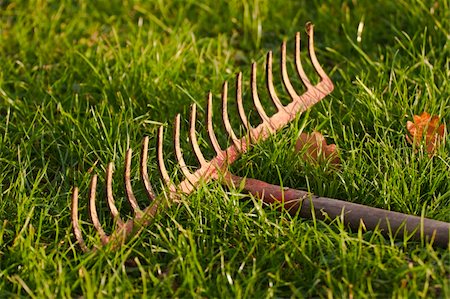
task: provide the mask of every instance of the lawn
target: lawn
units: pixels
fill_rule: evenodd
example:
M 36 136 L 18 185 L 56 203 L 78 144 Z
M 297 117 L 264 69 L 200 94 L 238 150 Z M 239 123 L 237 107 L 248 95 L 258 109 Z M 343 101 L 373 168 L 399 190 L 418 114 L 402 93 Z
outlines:
M 127 147 L 133 148 L 132 182 L 140 206 L 149 205 L 139 178 L 139 150 L 143 136 L 150 136 L 148 168 L 150 179 L 158 193 L 164 194 L 156 162 L 156 139 L 159 126 L 163 124 L 167 133 L 164 142 L 166 164 L 175 182 L 182 178 L 176 165 L 171 136 L 175 114 L 182 114 L 182 144 L 187 164 L 195 166 L 195 157 L 187 142 L 190 104 L 197 103 L 200 117 L 204 117 L 207 91 L 212 91 L 215 103 L 219 102 L 222 82 L 228 80 L 232 97 L 236 72 L 244 72 L 244 98 L 249 101 L 250 64 L 255 60 L 259 66 L 258 88 L 264 107 L 270 106 L 264 83 L 263 71 L 266 52 L 274 51 L 274 83 L 283 104 L 290 102 L 280 80 L 279 46 L 284 39 L 288 44 L 288 64 L 292 82 L 299 93 L 305 91 L 294 73 L 293 46 L 297 30 L 305 37 L 305 22 L 315 23 L 317 58 L 336 86 L 334 92 L 265 142 L 259 143 L 230 167 L 235 174 L 312 192 L 319 195 L 450 222 L 450 137 L 430 157 L 423 146 L 413 147 L 406 141 L 406 122 L 426 110 L 450 125 L 450 2 L 446 0 L 352 1 L 276 1 L 252 0 L 234 1 L 120 0 L 0 1 L 0 297 L 58 298 L 63 297 L 99 298 L 104 297 L 328 297 L 360 298 L 371 297 L 450 297 L 450 248 L 433 247 L 427 240 L 415 241 L 383 235 L 378 231 L 350 231 L 338 218 L 330 222 L 302 218 L 266 205 L 234 188 L 226 189 L 218 181 L 200 185 L 195 192 L 157 214 L 151 224 L 120 248 L 105 247 L 84 254 L 73 239 L 70 211 L 72 186 L 80 187 L 80 212 L 86 244 L 91 248 L 101 243 L 88 219 L 87 193 L 92 172 L 99 173 L 98 213 L 107 233 L 114 227 L 104 197 L 104 171 L 109 161 L 115 161 L 114 189 L 116 201 L 123 218 L 131 217 L 121 177 Z M 313 166 L 294 152 L 295 141 L 301 132 L 321 131 L 329 143 L 337 144 L 341 165 L 337 168 L 325 163 Z M 210 158 L 213 152 L 206 142 L 206 126 L 199 119 L 197 126 L 205 155 Z M 313 82 L 317 82 L 304 45 L 302 59 Z M 233 127 L 239 132 L 239 119 L 236 109 L 229 108 Z M 217 118 L 218 137 L 222 146 L 229 142 Z M 258 121 L 253 110 L 250 120 Z

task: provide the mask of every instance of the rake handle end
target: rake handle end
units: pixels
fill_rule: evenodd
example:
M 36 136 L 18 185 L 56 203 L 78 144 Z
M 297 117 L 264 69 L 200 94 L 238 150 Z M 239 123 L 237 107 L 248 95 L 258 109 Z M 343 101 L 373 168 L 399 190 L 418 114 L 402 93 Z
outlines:
M 231 175 L 228 180 L 235 185 L 243 185 L 243 189 L 256 197 L 261 199 L 265 204 L 283 203 L 283 207 L 293 215 L 298 214 L 304 218 L 313 218 L 313 212 L 316 217 L 322 220 L 333 219 L 337 217 L 341 217 L 345 224 L 356 230 L 362 225 L 368 230 L 380 229 L 384 236 L 388 236 L 391 234 L 397 237 L 410 236 L 416 240 L 420 240 L 425 237 L 433 241 L 433 245 L 446 248 L 450 246 L 449 240 L 450 234 L 450 223 L 378 208 L 331 198 L 317 196 L 305 191 L 289 188 L 284 188 L 254 179 L 246 179 Z

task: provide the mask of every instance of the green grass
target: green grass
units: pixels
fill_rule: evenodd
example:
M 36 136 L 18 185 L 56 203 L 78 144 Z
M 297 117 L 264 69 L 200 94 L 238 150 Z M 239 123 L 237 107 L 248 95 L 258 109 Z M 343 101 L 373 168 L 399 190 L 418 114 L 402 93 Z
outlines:
M 271 49 L 278 58 L 280 41 L 288 38 L 291 75 L 293 40 L 296 31 L 304 32 L 304 24 L 311 20 L 316 26 L 316 47 L 319 60 L 335 84 L 335 92 L 281 132 L 254 148 L 231 167 L 235 174 L 311 191 L 317 194 L 450 222 L 450 138 L 432 159 L 420 148 L 414 149 L 405 141 L 406 121 L 425 110 L 449 122 L 450 116 L 450 4 L 447 0 L 431 1 L 315 1 L 192 1 L 0 1 L 0 297 L 139 297 L 291 297 L 450 297 L 450 248 L 433 248 L 424 240 L 420 242 L 384 237 L 378 232 L 349 231 L 338 219 L 330 223 L 298 218 L 268 207 L 236 190 L 225 190 L 217 181 L 201 186 L 181 203 L 158 215 L 150 226 L 117 251 L 107 248 L 84 255 L 74 242 L 70 220 L 70 198 L 72 185 L 80 186 L 80 212 L 88 245 L 100 243 L 87 219 L 86 198 L 92 164 L 100 175 L 109 161 L 116 162 L 115 195 L 124 217 L 129 213 L 120 176 L 126 149 L 131 146 L 138 153 L 142 136 L 149 135 L 154 145 L 158 125 L 165 124 L 170 133 L 174 116 L 179 112 L 187 120 L 190 103 L 196 102 L 204 108 L 207 90 L 212 90 L 217 102 L 223 80 L 233 81 L 235 72 L 243 70 L 245 79 L 249 78 L 250 61 L 258 61 L 260 73 L 260 95 L 268 107 L 262 73 L 265 53 Z M 337 171 L 325 165 L 311 167 L 294 154 L 293 145 L 300 131 L 321 130 L 329 141 L 339 146 L 342 165 Z M 162 190 L 155 160 L 155 148 L 150 148 L 149 171 L 156 189 Z M 165 146 L 169 168 L 175 180 L 179 180 L 169 134 Z M 132 180 L 141 206 L 147 205 L 135 162 Z M 101 219 L 108 231 L 113 227 L 105 204 L 102 199 L 98 204 Z M 285 104 L 288 100 L 278 76 L 279 69 L 276 65 L 276 87 Z M 187 162 L 195 162 L 187 143 L 183 143 Z M 299 81 L 292 75 L 293 84 L 302 91 Z M 204 125 L 198 123 L 200 134 L 205 137 Z M 203 143 L 202 147 L 211 158 L 212 151 Z M 358 42 L 358 26 L 364 24 Z M 306 64 L 307 73 L 312 75 L 312 67 Z M 248 81 L 244 96 L 249 100 Z M 237 113 L 232 122 L 238 127 Z M 183 122 L 183 131 L 186 135 L 187 122 Z

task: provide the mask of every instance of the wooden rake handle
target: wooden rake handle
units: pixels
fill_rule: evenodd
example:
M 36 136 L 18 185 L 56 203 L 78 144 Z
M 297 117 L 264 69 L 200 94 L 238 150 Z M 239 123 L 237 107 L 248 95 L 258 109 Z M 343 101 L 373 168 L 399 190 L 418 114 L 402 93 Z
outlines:
M 450 223 L 382 209 L 336 199 L 324 197 L 320 197 L 305 191 L 273 185 L 256 179 L 243 178 L 229 174 L 224 178 L 228 185 L 243 186 L 243 190 L 262 200 L 266 204 L 282 203 L 284 208 L 292 215 L 299 215 L 304 218 L 311 218 L 315 217 L 322 220 L 332 220 L 339 216 L 344 223 L 354 230 L 358 230 L 361 226 L 366 230 L 371 230 L 380 229 L 383 235 L 388 236 L 392 235 L 397 238 L 410 237 L 416 240 L 420 240 L 424 238 L 432 241 L 433 246 L 437 246 L 446 248 L 450 246 L 449 240 L 450 234 Z

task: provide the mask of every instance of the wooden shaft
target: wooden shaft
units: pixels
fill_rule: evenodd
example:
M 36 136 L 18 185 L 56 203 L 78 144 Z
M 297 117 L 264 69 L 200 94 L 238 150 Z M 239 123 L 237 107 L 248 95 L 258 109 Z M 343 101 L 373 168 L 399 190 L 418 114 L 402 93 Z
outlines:
M 284 203 L 284 208 L 294 215 L 298 213 L 302 217 L 307 218 L 311 218 L 314 210 L 315 217 L 324 220 L 328 218 L 333 220 L 337 217 L 342 217 L 345 224 L 356 230 L 362 225 L 368 230 L 373 230 L 378 227 L 385 236 L 391 233 L 397 237 L 402 237 L 406 235 L 411 235 L 412 239 L 419 240 L 424 237 L 429 239 L 434 238 L 433 245 L 445 248 L 449 246 L 450 227 L 450 223 L 435 220 L 377 208 L 330 198 L 316 196 L 308 192 L 289 188 L 284 188 L 254 179 L 244 179 L 236 176 L 230 175 L 227 181 L 238 186 L 243 184 L 244 190 L 261 199 L 267 204 L 280 203 Z

